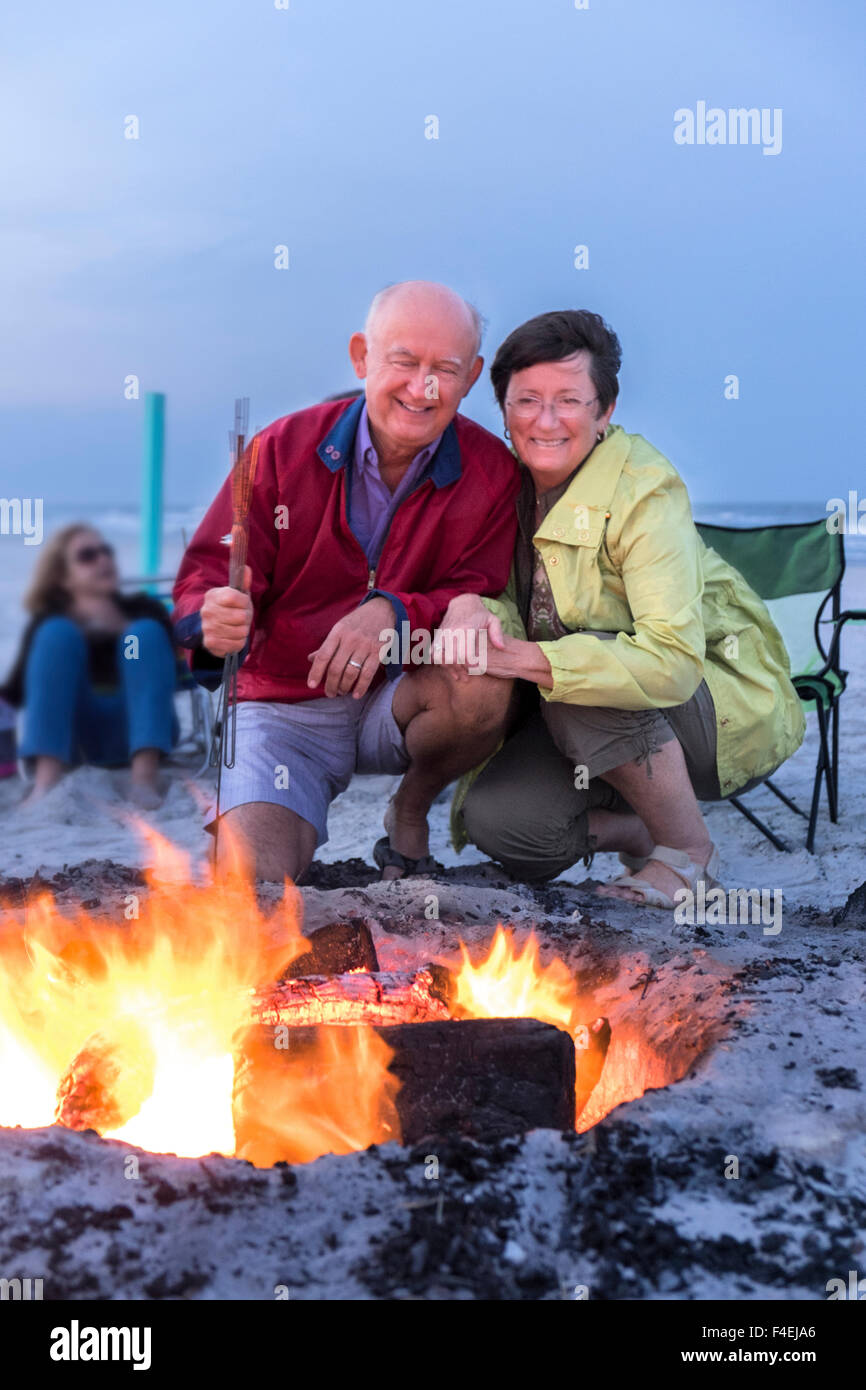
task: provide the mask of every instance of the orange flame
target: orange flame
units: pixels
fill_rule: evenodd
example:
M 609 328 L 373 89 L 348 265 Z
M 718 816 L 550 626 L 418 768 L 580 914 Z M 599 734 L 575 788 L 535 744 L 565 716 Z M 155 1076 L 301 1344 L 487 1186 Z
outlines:
M 527 1017 L 550 1023 L 573 1034 L 580 1003 L 575 979 L 563 961 L 556 957 L 546 967 L 540 963 L 538 938 L 532 932 L 521 951 L 516 948 L 513 932 L 498 925 L 488 956 L 479 965 L 473 965 L 465 945 L 461 942 L 462 961 L 456 980 L 456 1006 L 466 1015 L 478 1018 L 504 1018 Z
M 266 918 L 258 907 L 254 890 L 240 879 L 202 886 L 192 884 L 188 858 L 150 828 L 139 827 L 150 844 L 154 866 L 147 876 L 149 894 L 126 894 L 123 930 L 80 911 L 64 917 L 48 894 L 28 909 L 24 931 L 5 929 L 0 940 L 0 1125 L 50 1126 L 58 1110 L 65 1123 L 85 1127 L 155 1150 L 191 1155 L 234 1151 L 231 1108 L 234 1034 L 249 1021 L 254 988 L 270 982 L 308 945 L 300 931 L 299 894 L 287 882 L 280 910 Z
M 289 1032 L 276 1027 L 272 1042 L 267 1028 L 244 1048 L 245 1059 L 238 1071 L 235 1093 L 235 1125 L 238 1138 L 237 1155 L 261 1167 L 280 1161 L 303 1163 L 326 1153 L 343 1154 L 402 1137 L 394 1099 L 401 1083 L 387 1069 L 394 1052 L 370 1026 L 337 1026 L 296 1030 L 307 1035 L 305 1044 L 281 1051 L 280 1034 Z

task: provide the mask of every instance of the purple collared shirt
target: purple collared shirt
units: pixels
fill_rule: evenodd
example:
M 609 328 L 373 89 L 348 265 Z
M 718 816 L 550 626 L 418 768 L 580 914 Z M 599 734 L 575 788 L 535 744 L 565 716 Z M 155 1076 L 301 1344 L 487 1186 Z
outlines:
M 359 418 L 354 448 L 350 522 L 352 531 L 364 550 L 369 564 L 376 566 L 391 520 L 398 506 L 417 482 L 439 445 L 443 434 L 438 436 L 414 457 L 393 495 L 380 476 L 378 457 L 371 437 L 366 403 Z

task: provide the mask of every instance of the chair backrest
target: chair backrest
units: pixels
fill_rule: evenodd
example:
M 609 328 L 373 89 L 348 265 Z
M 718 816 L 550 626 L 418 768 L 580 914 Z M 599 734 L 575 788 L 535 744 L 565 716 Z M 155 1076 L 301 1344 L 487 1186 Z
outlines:
M 740 572 L 754 590 L 765 600 L 800 594 L 825 594 L 841 582 L 845 566 L 843 533 L 827 531 L 827 519 L 818 521 L 758 527 L 734 528 L 696 522 L 699 532 L 707 545 Z
M 785 642 L 794 675 L 805 674 L 825 663 L 826 649 L 819 621 L 828 602 L 833 616 L 838 616 L 841 584 L 845 566 L 843 533 L 828 531 L 826 517 L 810 522 L 739 528 L 696 522 L 697 529 L 705 543 L 740 573 L 765 603 Z

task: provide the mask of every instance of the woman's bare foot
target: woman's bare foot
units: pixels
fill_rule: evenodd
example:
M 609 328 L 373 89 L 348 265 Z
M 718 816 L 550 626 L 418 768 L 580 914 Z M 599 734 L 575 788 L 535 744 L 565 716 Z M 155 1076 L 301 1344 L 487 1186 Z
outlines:
M 40 802 L 44 797 L 52 788 L 46 785 L 41 787 L 34 786 L 19 804 L 19 809 L 23 810 L 31 808 Z
M 162 803 L 163 795 L 159 783 L 159 771 L 161 759 L 158 749 L 141 749 L 132 757 L 130 768 L 130 781 L 129 798 L 139 809 L 146 810 L 156 809 Z
M 155 810 L 162 804 L 163 794 L 158 785 L 154 785 L 144 782 L 131 782 L 129 789 L 129 799 L 139 810 Z
M 30 791 L 21 803 L 21 808 L 29 808 L 36 804 L 55 786 L 60 782 L 65 772 L 65 764 L 59 759 L 46 755 L 42 755 L 36 758 L 34 782 Z

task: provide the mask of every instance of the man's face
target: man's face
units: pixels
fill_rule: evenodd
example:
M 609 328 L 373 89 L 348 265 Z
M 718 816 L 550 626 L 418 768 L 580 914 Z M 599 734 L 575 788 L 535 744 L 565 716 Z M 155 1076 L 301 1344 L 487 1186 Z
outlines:
M 483 368 L 483 359 L 475 353 L 474 329 L 459 307 L 398 297 L 381 308 L 368 335 L 356 333 L 350 341 L 350 353 L 357 376 L 366 381 L 366 399 L 371 429 L 377 446 L 399 455 L 414 456 L 445 429 Z

